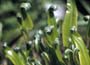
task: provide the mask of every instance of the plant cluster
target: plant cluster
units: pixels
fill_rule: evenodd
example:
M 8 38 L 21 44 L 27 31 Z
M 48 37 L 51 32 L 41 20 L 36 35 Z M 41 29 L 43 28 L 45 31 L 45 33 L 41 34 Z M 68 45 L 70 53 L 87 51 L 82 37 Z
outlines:
M 62 21 L 56 22 L 55 16 L 54 18 L 54 13 L 53 13 L 55 9 L 53 8 L 55 7 L 50 6 L 47 13 L 46 12 L 47 18 L 47 25 L 42 28 L 38 29 L 32 38 L 30 38 L 30 31 L 33 30 L 34 25 L 32 20 L 30 16 L 27 11 L 28 11 L 31 6 L 30 3 L 21 3 L 20 8 L 20 10 L 18 14 L 17 13 L 17 18 L 19 26 L 17 29 L 18 32 L 19 30 L 20 35 L 11 42 L 11 43 L 15 45 L 10 45 L 5 42 L 3 44 L 3 52 L 5 55 L 5 59 L 6 57 L 9 61 L 10 62 L 9 65 L 11 64 L 12 65 L 90 65 L 90 44 L 87 46 L 89 46 L 87 49 L 87 47 L 83 40 L 81 36 L 78 32 L 78 13 L 76 5 L 75 0 L 67 0 L 67 9 L 65 15 L 64 20 L 65 21 L 61 22 Z M 88 16 L 84 19 L 89 18 L 87 19 L 88 21 L 86 37 L 89 38 L 90 34 L 90 16 Z M 0 39 L 1 39 L 3 35 L 2 34 L 2 23 L 0 23 Z M 19 44 L 14 44 L 14 43 L 18 43 Z M 18 42 L 15 41 L 19 40 L 18 41 Z

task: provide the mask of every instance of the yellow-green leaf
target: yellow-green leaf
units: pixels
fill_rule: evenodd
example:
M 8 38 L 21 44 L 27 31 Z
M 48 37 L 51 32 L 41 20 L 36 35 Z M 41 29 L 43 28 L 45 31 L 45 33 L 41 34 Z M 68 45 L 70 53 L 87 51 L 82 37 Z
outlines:
M 57 48 L 55 50 L 56 55 L 60 63 L 61 61 L 64 65 L 64 63 L 61 51 L 60 50 L 59 46 L 57 46 Z
M 63 45 L 66 47 L 68 47 L 69 43 L 68 40 L 70 36 L 70 30 L 72 26 L 78 27 L 77 26 L 77 10 L 74 0 L 68 0 L 67 5 L 68 10 L 66 10 L 66 12 L 63 24 L 62 25 L 62 31 Z
M 79 50 L 78 55 L 79 55 L 80 65 L 90 65 L 90 59 L 88 51 L 85 45 L 83 39 L 82 41 L 82 37 L 77 33 L 73 33 L 72 35 L 72 39 L 76 46 L 76 48 L 80 49 Z
M 31 30 L 33 27 L 33 23 L 31 18 L 29 14 L 27 14 L 27 18 L 26 16 L 25 20 L 23 20 L 22 24 L 25 29 L 27 30 Z
M 11 62 L 15 65 L 25 65 L 25 64 L 22 60 L 21 58 L 20 60 L 20 58 L 17 53 L 16 54 L 13 50 L 9 49 L 7 49 L 5 50 L 6 56 L 9 60 L 10 59 Z

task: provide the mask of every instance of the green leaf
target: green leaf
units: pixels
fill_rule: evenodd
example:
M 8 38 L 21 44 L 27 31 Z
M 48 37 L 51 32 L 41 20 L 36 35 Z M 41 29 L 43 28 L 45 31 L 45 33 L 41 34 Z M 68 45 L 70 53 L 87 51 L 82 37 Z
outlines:
M 70 36 L 70 30 L 72 26 L 78 27 L 77 26 L 77 10 L 74 0 L 68 0 L 67 6 L 68 10 L 67 9 L 66 13 L 63 24 L 62 25 L 62 31 L 63 45 L 66 47 L 68 47 L 69 43 L 68 40 Z
M 25 64 L 22 60 L 21 58 L 20 60 L 20 58 L 17 53 L 16 54 L 13 50 L 9 49 L 7 49 L 5 50 L 6 56 L 7 58 L 11 60 L 11 62 L 15 65 L 25 65 Z
M 40 50 L 40 45 L 39 47 L 40 43 L 37 38 L 36 40 L 35 38 L 35 44 L 34 42 L 35 49 L 38 53 Z
M 83 39 L 82 41 L 82 37 L 77 33 L 73 33 L 72 35 L 72 39 L 76 46 L 76 48 L 80 49 L 79 50 L 78 55 L 79 55 L 80 65 L 90 65 L 90 59 L 88 51 L 85 45 Z
M 53 27 L 52 31 L 50 35 L 46 34 L 47 38 L 47 40 L 48 40 L 50 44 L 48 45 L 52 46 L 53 43 L 58 36 L 57 27 L 56 21 L 54 17 L 50 17 L 48 14 L 48 26 L 53 26 Z
M 62 53 L 61 53 L 59 45 L 58 45 L 56 49 L 55 50 L 56 55 L 60 63 L 61 61 L 64 65 L 65 64 L 63 60 Z
M 25 20 L 23 20 L 22 24 L 24 29 L 29 30 L 31 30 L 33 27 L 33 23 L 31 18 L 29 14 L 27 14 L 27 16 Z
M 53 17 L 48 16 L 48 25 L 50 26 L 51 25 L 52 26 L 53 24 L 54 27 L 52 35 L 54 39 L 58 36 L 57 28 L 57 24 L 55 18 Z
M 72 12 L 71 10 L 72 14 L 71 18 L 72 20 L 72 26 L 73 26 L 77 27 L 77 23 L 78 13 L 77 8 L 75 2 L 75 0 L 71 0 Z
M 56 21 L 53 15 L 53 17 L 50 17 L 49 13 L 48 15 L 48 25 L 55 25 L 56 27 Z

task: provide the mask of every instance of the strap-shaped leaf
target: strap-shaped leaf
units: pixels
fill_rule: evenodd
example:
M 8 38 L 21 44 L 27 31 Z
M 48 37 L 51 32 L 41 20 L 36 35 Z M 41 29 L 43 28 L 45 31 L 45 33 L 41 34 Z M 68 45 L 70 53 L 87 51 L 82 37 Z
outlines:
M 50 26 L 46 29 L 50 29 L 50 31 L 46 30 L 45 33 L 46 31 L 45 35 L 46 33 L 46 37 L 45 37 L 47 42 L 47 46 L 48 44 L 51 48 L 53 44 L 55 40 L 55 39 L 58 35 L 58 33 L 54 26 Z M 52 29 L 49 27 L 54 27 Z
M 31 30 L 33 27 L 33 23 L 31 18 L 29 14 L 25 14 L 28 16 L 24 19 L 26 20 L 23 20 L 22 24 L 24 28 L 24 29 L 29 30 Z
M 48 26 L 51 26 L 49 27 L 53 26 L 52 30 L 50 35 L 46 34 L 47 38 L 48 42 L 49 40 L 49 44 L 51 47 L 53 43 L 53 42 L 56 40 L 54 39 L 58 37 L 57 26 L 56 21 L 53 15 L 53 17 L 50 17 L 50 15 L 48 15 Z M 51 44 L 51 45 L 50 45 L 50 44 Z
M 78 52 L 80 63 L 80 65 L 90 65 L 90 59 L 89 54 L 85 45 L 81 37 L 78 33 L 73 33 L 72 35 L 72 39 L 76 46 L 76 48 L 77 48 L 81 51 Z
M 77 27 L 77 23 L 78 13 L 76 6 L 75 0 L 71 0 L 72 12 L 71 10 L 72 14 L 71 18 L 72 17 L 71 19 L 72 21 L 72 26 L 73 26 Z
M 10 59 L 11 62 L 15 65 L 25 65 L 25 63 L 21 60 L 23 59 L 19 59 L 21 58 L 17 55 L 19 54 L 16 54 L 13 50 L 9 49 L 7 49 L 5 50 L 6 56 L 9 60 Z
M 58 35 L 57 28 L 57 24 L 55 18 L 53 17 L 48 16 L 48 25 L 50 26 L 54 26 L 53 30 L 53 34 L 52 35 L 54 36 L 54 40 Z
M 58 45 L 56 49 L 55 50 L 56 55 L 60 63 L 61 61 L 64 65 L 65 64 L 63 60 L 62 53 L 61 53 L 59 45 Z
M 72 26 L 78 27 L 77 26 L 77 9 L 75 4 L 75 0 L 68 0 L 67 6 L 68 10 L 66 10 L 66 13 L 64 21 L 62 25 L 62 32 L 63 44 L 65 47 L 69 47 L 68 46 L 69 42 L 68 44 L 68 39 L 70 35 L 70 30 Z

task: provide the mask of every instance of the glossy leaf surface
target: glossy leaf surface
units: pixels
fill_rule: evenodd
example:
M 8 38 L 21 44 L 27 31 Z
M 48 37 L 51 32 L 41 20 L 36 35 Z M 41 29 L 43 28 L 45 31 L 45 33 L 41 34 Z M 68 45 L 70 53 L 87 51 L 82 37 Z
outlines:
M 62 27 L 62 33 L 63 43 L 65 47 L 68 47 L 69 43 L 68 40 L 70 36 L 70 30 L 72 26 L 78 27 L 77 26 L 77 9 L 75 4 L 75 0 L 68 0 L 67 4 L 67 8 L 64 20 Z
M 72 39 L 76 46 L 76 48 L 80 49 L 79 50 L 78 55 L 79 55 L 80 65 L 90 65 L 90 59 L 88 51 L 84 43 L 84 42 L 81 37 L 78 33 L 74 33 L 73 35 L 72 33 Z

